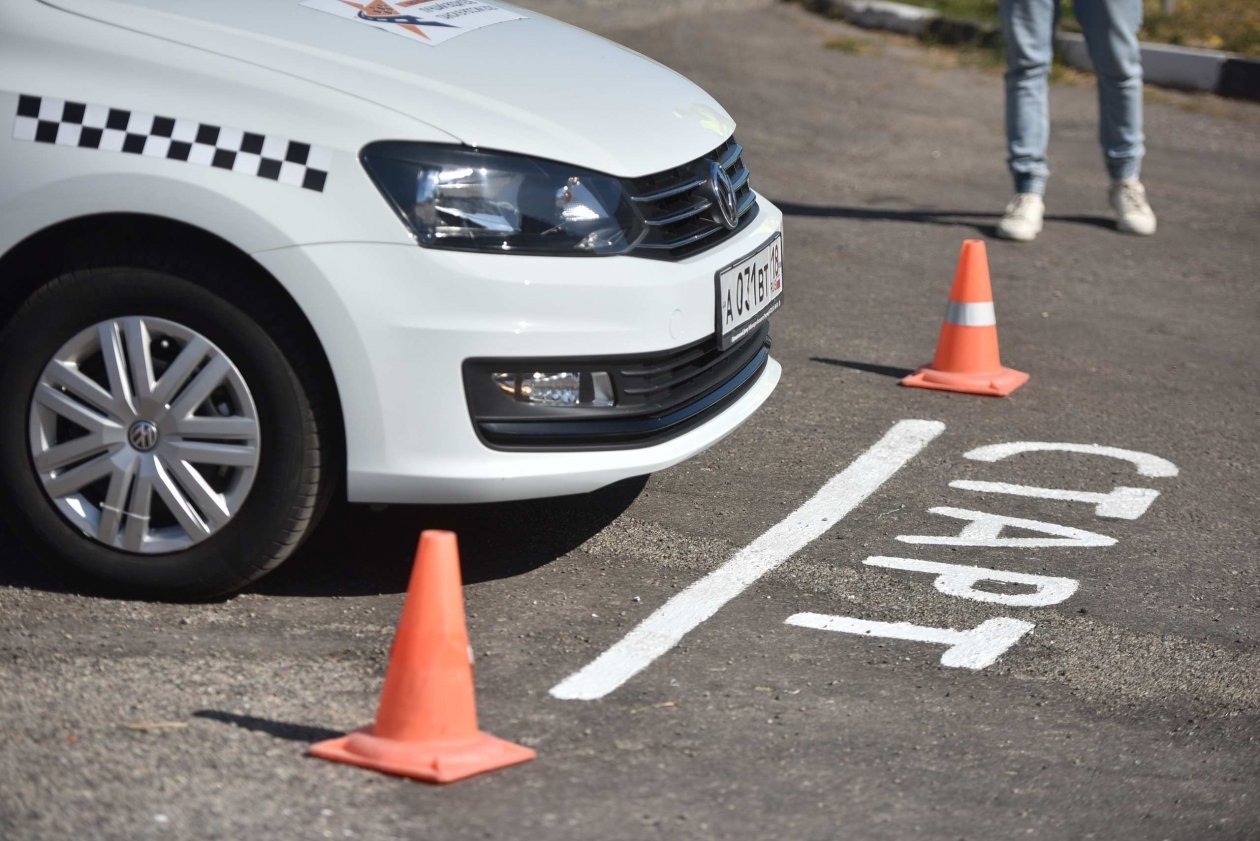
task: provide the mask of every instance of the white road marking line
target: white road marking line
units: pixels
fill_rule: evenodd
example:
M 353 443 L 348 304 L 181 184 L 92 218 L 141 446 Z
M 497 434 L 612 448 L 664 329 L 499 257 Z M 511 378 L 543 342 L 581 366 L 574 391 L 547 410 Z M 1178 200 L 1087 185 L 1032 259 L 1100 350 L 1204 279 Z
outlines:
M 940 659 L 942 666 L 979 670 L 991 665 L 1034 627 L 1033 623 L 1003 617 L 988 620 L 973 629 L 962 631 L 921 626 L 905 622 L 889 623 L 801 612 L 786 619 L 785 624 L 844 633 L 940 644 L 949 646 Z
M 1110 546 L 1117 542 L 1115 538 L 1081 529 L 1028 519 L 1011 517 L 984 512 L 950 507 L 929 508 L 929 513 L 971 521 L 958 535 L 898 535 L 895 540 L 913 544 L 943 545 L 980 547 L 1040 548 L 1057 546 L 1092 547 Z M 1038 538 L 1024 537 L 1000 537 L 1005 528 L 1017 528 L 1055 536 Z
M 996 482 L 957 480 L 949 483 L 949 487 L 985 493 L 994 493 L 1046 499 L 1094 503 L 1096 516 L 1132 520 L 1140 518 L 1159 495 L 1159 490 L 1118 486 L 1108 493 L 1062 490 Z
M 995 462 L 1020 453 L 1044 451 L 1067 452 L 1103 456 L 1128 461 L 1135 465 L 1140 475 L 1151 477 L 1172 477 L 1178 475 L 1179 468 L 1170 461 L 1148 453 L 1094 444 L 1080 444 L 1057 442 L 1012 442 L 979 447 L 964 454 L 965 458 L 987 462 Z
M 934 587 L 943 594 L 971 600 L 1021 607 L 1045 607 L 1065 601 L 1078 589 L 1080 583 L 1076 579 L 1012 572 L 981 567 L 884 556 L 870 556 L 863 561 L 865 565 L 935 574 Z M 979 589 L 975 585 L 985 581 L 1012 583 L 1036 588 L 1032 593 L 1000 593 Z
M 828 482 L 812 498 L 713 571 L 675 596 L 592 662 L 551 689 L 550 694 L 558 699 L 595 700 L 611 693 L 677 644 L 686 635 L 752 584 L 840 521 L 946 429 L 944 424 L 936 421 L 904 420 L 895 424 L 884 437 Z

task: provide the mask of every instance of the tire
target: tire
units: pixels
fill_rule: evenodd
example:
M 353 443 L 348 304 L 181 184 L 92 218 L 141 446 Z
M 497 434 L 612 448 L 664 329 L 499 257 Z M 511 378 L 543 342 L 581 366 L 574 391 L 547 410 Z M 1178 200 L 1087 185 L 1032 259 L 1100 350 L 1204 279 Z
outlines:
M 266 294 L 251 294 L 236 272 L 201 261 L 180 266 L 155 254 L 128 256 L 131 263 L 82 268 L 60 275 L 31 295 L 0 335 L 0 508 L 40 562 L 89 586 L 122 595 L 189 601 L 233 593 L 281 563 L 312 529 L 331 495 L 327 428 L 315 389 L 303 385 L 282 348 L 301 359 L 291 333 Z

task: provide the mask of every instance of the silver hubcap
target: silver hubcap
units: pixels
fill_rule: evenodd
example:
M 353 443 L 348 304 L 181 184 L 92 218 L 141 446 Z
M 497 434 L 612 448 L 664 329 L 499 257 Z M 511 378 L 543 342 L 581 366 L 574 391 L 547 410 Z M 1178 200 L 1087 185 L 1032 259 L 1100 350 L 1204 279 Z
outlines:
M 44 368 L 30 404 L 29 438 L 32 460 L 46 493 L 61 513 L 88 536 L 111 547 L 146 554 L 178 551 L 206 539 L 227 524 L 241 507 L 254 481 L 261 451 L 255 402 L 238 370 L 220 349 L 192 329 L 164 319 L 135 316 L 105 321 L 83 331 L 62 346 Z

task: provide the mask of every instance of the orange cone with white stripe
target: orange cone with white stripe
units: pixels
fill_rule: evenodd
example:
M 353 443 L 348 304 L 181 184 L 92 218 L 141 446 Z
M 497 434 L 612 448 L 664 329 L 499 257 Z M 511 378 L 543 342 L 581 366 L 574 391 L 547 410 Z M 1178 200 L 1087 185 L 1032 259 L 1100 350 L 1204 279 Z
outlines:
M 448 531 L 427 530 L 421 533 L 416 559 L 390 657 L 375 724 L 352 733 L 312 745 L 308 751 L 314 756 L 434 783 L 445 783 L 535 758 L 535 751 L 502 740 L 478 730 L 469 642 L 466 627 L 456 535 Z
M 1029 380 L 1029 374 L 1001 366 L 995 315 L 985 244 L 983 240 L 966 240 L 963 244 L 934 361 L 900 381 L 906 386 L 992 396 L 1006 396 Z

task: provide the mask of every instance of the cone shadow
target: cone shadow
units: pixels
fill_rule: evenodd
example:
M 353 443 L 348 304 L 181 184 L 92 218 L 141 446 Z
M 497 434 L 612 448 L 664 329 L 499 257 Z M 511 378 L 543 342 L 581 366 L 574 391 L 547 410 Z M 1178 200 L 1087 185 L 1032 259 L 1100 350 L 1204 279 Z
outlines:
M 866 206 L 862 207 L 827 205 L 812 205 L 789 201 L 771 200 L 786 215 L 800 217 L 902 222 L 907 223 L 970 228 L 985 236 L 996 237 L 996 222 L 1001 216 L 999 212 L 981 211 L 923 209 L 895 209 Z M 1047 222 L 1057 222 L 1115 230 L 1115 221 L 1105 217 L 1082 214 L 1053 214 L 1044 216 Z
M 843 360 L 821 357 L 810 357 L 810 361 L 885 376 L 900 379 L 912 374 L 914 369 L 910 369 L 856 361 Z
M 786 215 L 819 218 L 833 218 L 878 221 L 891 221 L 979 228 L 986 223 L 973 220 L 997 219 L 1002 214 L 988 211 L 941 210 L 927 208 L 919 209 L 897 209 L 868 206 L 861 207 L 830 205 L 814 205 L 772 199 L 773 203 Z
M 192 713 L 193 717 L 215 721 L 255 732 L 262 732 L 277 738 L 298 742 L 307 743 L 341 736 L 342 732 L 324 728 L 277 721 L 251 716 L 235 714 L 216 710 L 199 710 Z

